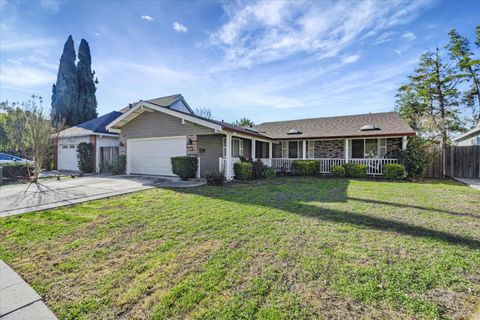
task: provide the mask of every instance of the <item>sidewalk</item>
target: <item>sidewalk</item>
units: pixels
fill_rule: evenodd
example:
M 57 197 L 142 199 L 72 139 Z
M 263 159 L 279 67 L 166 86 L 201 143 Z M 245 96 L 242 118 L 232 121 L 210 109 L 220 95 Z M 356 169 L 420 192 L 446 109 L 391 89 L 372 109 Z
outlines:
M 462 183 L 475 189 L 480 190 L 480 179 L 461 178 L 455 177 L 454 177 L 454 179 Z
M 14 271 L 6 264 L 0 260 L 0 320 L 57 320 L 56 316 L 52 313 L 44 303 L 39 295 Z

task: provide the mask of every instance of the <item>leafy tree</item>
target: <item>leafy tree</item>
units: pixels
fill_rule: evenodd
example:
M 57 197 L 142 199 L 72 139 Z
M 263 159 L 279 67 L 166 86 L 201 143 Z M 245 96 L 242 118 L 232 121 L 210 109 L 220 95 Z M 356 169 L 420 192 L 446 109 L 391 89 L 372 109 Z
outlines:
M 396 95 L 396 110 L 400 115 L 416 132 L 420 133 L 423 131 L 423 127 L 425 120 L 425 116 L 427 113 L 428 106 L 420 97 L 415 91 L 411 85 L 404 85 L 399 89 L 399 93 Z
M 449 51 L 451 60 L 455 62 L 458 69 L 462 72 L 460 76 L 469 83 L 469 87 L 464 94 L 464 101 L 466 105 L 472 107 L 474 111 L 474 119 L 477 123 L 480 119 L 480 58 L 474 59 L 474 54 L 471 49 L 468 39 L 462 36 L 453 29 L 449 32 L 450 42 L 446 47 Z M 480 24 L 477 28 L 477 38 L 480 38 Z
M 58 129 L 63 129 L 64 126 L 72 126 L 78 123 L 75 118 L 75 113 L 72 111 L 78 106 L 78 85 L 75 62 L 76 58 L 73 39 L 70 34 L 65 44 L 61 58 L 57 76 L 57 80 L 52 89 L 52 100 L 51 121 L 53 126 Z
M 1 149 L 4 151 L 15 154 L 21 157 L 26 157 L 27 146 L 24 142 L 25 126 L 27 121 L 25 111 L 16 103 L 9 104 L 7 100 L 0 104 L 0 108 L 2 111 L 1 130 L 3 134 Z
M 72 118 L 72 125 L 84 122 L 97 117 L 97 102 L 95 94 L 96 90 L 95 83 L 99 83 L 94 78 L 95 72 L 91 70 L 91 57 L 88 42 L 82 39 L 79 47 L 78 56 L 79 62 L 78 60 L 76 72 L 78 84 L 78 105 L 74 111 L 74 121 Z
M 425 140 L 417 136 L 412 136 L 414 137 L 409 137 L 406 150 L 400 150 L 400 161 L 405 167 L 407 177 L 412 178 L 417 178 L 422 176 L 427 167 L 431 161 L 431 157 L 427 151 L 428 142 Z
M 211 110 L 205 107 L 199 107 L 201 108 L 196 108 L 195 113 L 195 115 L 208 119 L 212 119 L 212 114 Z
M 439 139 L 442 146 L 446 144 L 450 132 L 460 131 L 463 129 L 459 114 L 460 94 L 457 88 L 460 81 L 460 78 L 455 67 L 443 61 L 438 47 L 435 52 L 426 52 L 420 57 L 420 61 L 413 74 L 409 78 L 410 82 L 400 88 L 398 101 L 406 101 L 410 103 L 401 103 L 398 108 L 399 112 L 414 117 L 423 118 L 422 127 L 425 133 L 435 139 Z
M 51 136 L 53 132 L 50 122 L 43 114 L 42 100 L 39 96 L 40 105 L 37 104 L 36 100 L 37 96 L 32 96 L 32 99 L 23 104 L 25 112 L 25 128 L 24 141 L 21 142 L 28 146 L 27 150 L 29 150 L 26 157 L 33 161 L 33 172 L 30 176 L 30 182 L 37 183 L 38 179 L 44 160 L 47 159 L 52 150 Z
M 254 125 L 254 122 L 251 120 L 245 117 L 244 117 L 240 119 L 235 121 L 233 124 L 239 126 L 249 126 Z

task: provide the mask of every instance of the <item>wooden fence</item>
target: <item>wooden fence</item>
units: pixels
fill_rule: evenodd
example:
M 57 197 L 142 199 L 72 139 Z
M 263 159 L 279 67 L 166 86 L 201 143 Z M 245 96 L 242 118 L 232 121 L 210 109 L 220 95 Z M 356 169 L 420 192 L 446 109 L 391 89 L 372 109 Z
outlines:
M 100 173 L 104 173 L 108 171 L 108 167 L 114 163 L 118 158 L 119 152 L 119 148 L 118 146 L 114 146 L 112 147 L 100 147 Z
M 441 178 L 445 176 L 451 177 L 470 178 L 480 178 L 480 146 L 455 146 L 442 148 L 438 146 L 430 147 L 428 150 L 432 157 L 432 161 L 426 171 L 424 176 L 432 178 Z

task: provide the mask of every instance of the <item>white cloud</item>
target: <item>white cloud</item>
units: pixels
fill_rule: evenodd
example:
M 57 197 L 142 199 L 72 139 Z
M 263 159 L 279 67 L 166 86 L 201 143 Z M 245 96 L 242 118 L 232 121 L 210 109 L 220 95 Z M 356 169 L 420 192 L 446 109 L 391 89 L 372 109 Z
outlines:
M 319 58 L 327 58 L 336 56 L 343 50 L 360 39 L 371 37 L 386 29 L 409 22 L 417 16 L 421 10 L 430 5 L 431 0 L 410 3 L 401 1 L 384 3 L 372 1 L 338 2 L 268 1 L 259 1 L 245 5 L 235 5 L 229 4 L 225 7 L 229 20 L 210 36 L 210 43 L 223 49 L 226 61 L 235 66 L 249 66 L 283 59 L 295 54 L 302 53 L 315 56 Z M 383 41 L 388 41 L 388 36 L 384 36 Z
M 351 55 L 343 57 L 342 60 L 343 63 L 347 64 L 356 62 L 360 57 L 360 55 L 358 54 L 353 54 L 355 55 Z
M 140 17 L 142 20 L 149 21 L 149 22 L 154 20 L 154 18 L 150 16 L 146 15 L 144 15 Z
M 406 33 L 402 34 L 402 38 L 408 40 L 408 41 L 412 41 L 416 39 L 416 35 L 414 33 L 410 32 L 404 32 Z
M 101 33 L 99 32 L 94 32 L 94 36 L 99 37 L 101 36 Z
M 182 24 L 178 22 L 173 22 L 173 24 L 172 25 L 174 30 L 181 33 L 184 33 L 188 31 L 188 28 L 186 27 Z
M 57 42 L 53 39 L 45 38 L 44 39 L 38 38 L 40 39 L 27 38 L 13 39 L 13 37 L 8 41 L 0 41 L 0 51 L 13 51 L 25 49 L 32 49 L 42 47 L 46 47 L 54 44 Z
M 395 53 L 399 56 L 403 55 L 402 54 L 402 51 L 400 50 L 394 50 Z
M 51 84 L 55 82 L 56 77 L 55 73 L 46 69 L 41 69 L 29 66 L 22 63 L 16 62 L 12 62 L 2 67 L 0 73 L 0 83 L 4 86 L 9 86 L 21 88 L 23 89 L 30 88 Z

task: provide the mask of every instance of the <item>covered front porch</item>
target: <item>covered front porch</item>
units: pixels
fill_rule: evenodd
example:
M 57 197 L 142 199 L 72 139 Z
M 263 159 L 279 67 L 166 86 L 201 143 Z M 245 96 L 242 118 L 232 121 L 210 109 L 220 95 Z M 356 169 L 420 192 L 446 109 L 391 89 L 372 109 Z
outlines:
M 246 137 L 238 137 L 230 135 L 226 135 L 223 140 L 223 157 L 219 157 L 219 169 L 224 172 L 227 180 L 231 180 L 234 174 L 233 169 L 234 162 L 239 162 L 242 156 L 254 160 L 260 159 L 264 164 L 273 168 L 278 172 L 291 172 L 293 160 L 319 160 L 319 173 L 329 174 L 332 166 L 342 165 L 346 163 L 352 163 L 363 164 L 367 166 L 367 174 L 373 176 L 379 176 L 383 174 L 383 165 L 391 163 L 397 163 L 400 149 L 406 149 L 406 137 L 381 137 L 329 139 L 290 140 L 274 141 L 262 140 L 251 138 L 248 144 L 244 142 Z M 244 151 L 247 144 L 248 152 Z

